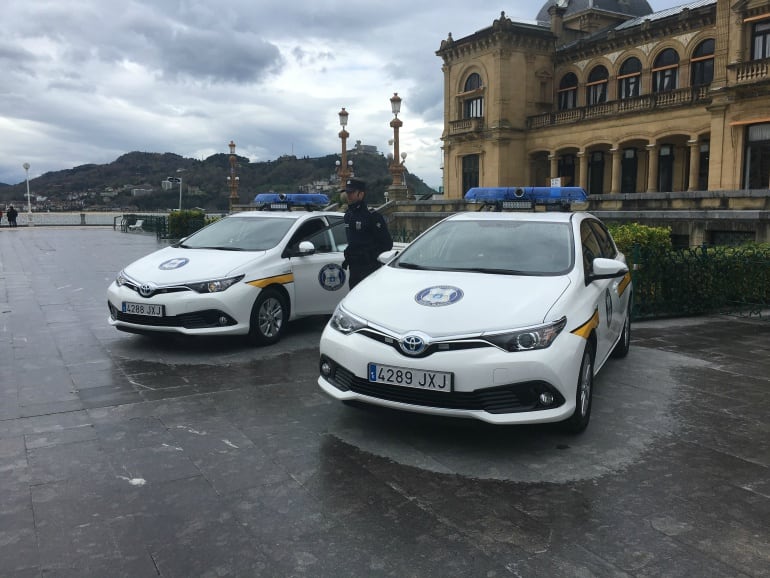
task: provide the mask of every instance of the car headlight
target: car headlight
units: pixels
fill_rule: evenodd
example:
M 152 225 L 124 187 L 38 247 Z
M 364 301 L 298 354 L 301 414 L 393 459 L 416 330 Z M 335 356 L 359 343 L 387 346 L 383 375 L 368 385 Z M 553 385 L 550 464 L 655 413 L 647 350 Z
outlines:
M 186 284 L 185 286 L 199 293 L 216 293 L 224 291 L 244 278 L 244 274 L 239 276 L 223 279 L 212 280 L 199 283 L 194 283 Z
M 126 284 L 130 282 L 128 278 L 125 274 L 122 270 L 117 276 L 115 280 L 116 286 L 121 287 Z
M 563 317 L 555 322 L 546 324 L 493 335 L 485 335 L 484 338 L 495 346 L 510 352 L 544 349 L 550 346 L 555 339 L 565 327 L 567 321 L 566 317 Z
M 329 322 L 331 327 L 344 334 L 349 334 L 367 326 L 366 322 L 354 316 L 348 312 L 340 305 L 338 305 L 335 310 Z

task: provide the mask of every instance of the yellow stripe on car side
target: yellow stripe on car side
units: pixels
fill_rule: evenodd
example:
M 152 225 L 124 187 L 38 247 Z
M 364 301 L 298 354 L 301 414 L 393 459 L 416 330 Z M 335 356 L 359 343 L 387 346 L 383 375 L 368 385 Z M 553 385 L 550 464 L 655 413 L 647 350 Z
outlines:
M 587 322 L 582 325 L 571 331 L 571 333 L 586 339 L 588 338 L 592 330 L 598 326 L 599 322 L 599 317 L 598 308 L 597 308 L 591 318 Z
M 621 281 L 618 286 L 618 292 L 619 296 L 622 296 L 625 290 L 631 282 L 631 276 L 630 272 L 627 272 Z
M 280 275 L 249 281 L 247 284 L 257 287 L 262 288 L 275 284 L 285 284 L 294 282 L 294 277 L 292 273 Z

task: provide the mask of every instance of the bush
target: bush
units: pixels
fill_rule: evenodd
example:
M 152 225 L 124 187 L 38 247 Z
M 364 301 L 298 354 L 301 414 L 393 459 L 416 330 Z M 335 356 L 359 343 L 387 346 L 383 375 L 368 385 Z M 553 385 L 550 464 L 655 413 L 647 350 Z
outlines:
M 630 223 L 621 225 L 607 225 L 620 251 L 624 253 L 628 259 L 632 256 L 634 247 L 637 246 L 644 251 L 654 251 L 656 252 L 670 250 L 672 248 L 671 237 L 671 229 L 668 227 L 654 227 L 638 224 L 640 223 Z
M 179 239 L 187 236 L 201 228 L 206 224 L 206 217 L 204 212 L 199 210 L 184 210 L 171 212 L 168 217 L 168 236 L 173 239 Z

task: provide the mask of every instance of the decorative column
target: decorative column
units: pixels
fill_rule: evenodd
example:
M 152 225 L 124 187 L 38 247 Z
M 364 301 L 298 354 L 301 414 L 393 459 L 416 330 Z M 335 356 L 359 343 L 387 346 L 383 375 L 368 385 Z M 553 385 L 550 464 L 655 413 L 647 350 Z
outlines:
M 689 147 L 690 164 L 689 177 L 687 191 L 694 191 L 698 189 L 698 177 L 700 170 L 700 152 L 698 139 L 695 139 L 686 141 Z
M 588 160 L 589 156 L 586 151 L 581 151 L 577 153 L 579 161 L 579 186 L 586 191 L 588 186 Z
M 344 191 L 347 179 L 351 176 L 350 164 L 347 159 L 347 147 L 346 142 L 350 135 L 346 130 L 346 126 L 348 122 L 349 114 L 344 107 L 343 107 L 338 114 L 340 123 L 342 130 L 337 134 L 341 140 L 341 162 L 337 161 L 338 176 L 340 180 L 340 188 Z
M 621 174 L 622 170 L 621 165 L 622 155 L 623 151 L 618 148 L 614 148 L 609 150 L 612 155 L 612 164 L 611 187 L 610 194 L 616 194 L 620 193 L 621 187 Z
M 238 193 L 239 178 L 237 175 L 237 158 L 235 152 L 236 144 L 231 140 L 229 144 L 230 151 L 229 162 L 230 167 L 227 179 L 230 191 L 229 200 L 229 209 L 231 213 L 235 204 L 240 204 L 240 199 Z
M 550 154 L 548 158 L 550 162 L 550 169 L 549 182 L 545 185 L 550 187 L 550 181 L 555 178 L 559 177 L 558 172 L 558 156 L 555 154 Z
M 406 153 L 399 153 L 399 131 L 404 123 L 397 117 L 400 111 L 402 99 L 396 93 L 390 98 L 391 108 L 394 118 L 390 121 L 390 125 L 393 130 L 394 134 L 392 142 L 394 148 L 392 155 L 389 155 L 389 171 L 391 174 L 392 182 L 387 191 L 389 200 L 404 200 L 408 198 L 408 188 L 405 182 L 404 175 Z
M 650 144 L 645 147 L 646 151 L 647 149 L 648 159 L 647 192 L 657 192 L 658 172 L 659 159 L 658 156 L 658 148 L 657 144 Z

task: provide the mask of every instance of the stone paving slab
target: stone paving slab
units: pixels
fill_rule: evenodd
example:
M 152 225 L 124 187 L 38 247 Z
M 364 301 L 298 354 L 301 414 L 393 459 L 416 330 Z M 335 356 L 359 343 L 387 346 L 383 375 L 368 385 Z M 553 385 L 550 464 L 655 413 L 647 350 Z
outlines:
M 316 318 L 293 324 L 285 340 L 273 347 L 254 348 L 237 339 L 151 339 L 118 332 L 107 325 L 106 287 L 123 265 L 163 245 L 149 235 L 119 233 L 108 228 L 38 228 L 0 229 L 0 577 L 205 576 L 505 576 L 754 577 L 770 575 L 770 321 L 719 316 L 637 322 L 628 358 L 609 362 L 597 379 L 592 423 L 582 436 L 568 436 L 551 426 L 495 427 L 480 423 L 345 406 L 324 396 L 316 384 L 318 338 L 326 319 Z

